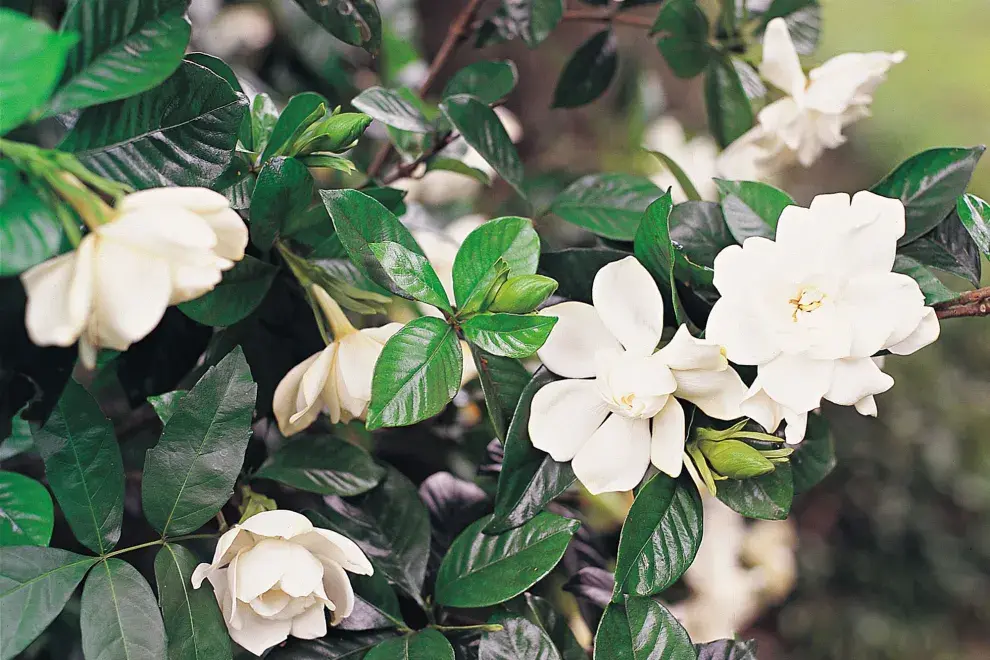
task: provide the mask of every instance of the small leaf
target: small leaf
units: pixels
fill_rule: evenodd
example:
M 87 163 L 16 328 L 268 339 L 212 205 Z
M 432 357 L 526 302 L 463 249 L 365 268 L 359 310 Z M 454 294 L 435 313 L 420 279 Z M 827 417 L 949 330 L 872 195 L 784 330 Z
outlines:
M 471 351 L 479 377 L 489 415 L 497 437 L 504 442 L 509 424 L 524 387 L 529 383 L 530 375 L 524 366 L 517 360 L 494 355 L 478 347 L 473 347 Z
M 276 267 L 246 254 L 233 268 L 224 273 L 222 280 L 213 290 L 196 299 L 180 304 L 179 308 L 185 315 L 202 324 L 218 327 L 226 327 L 234 324 L 250 315 L 261 303 L 267 294 L 278 271 Z
M 441 633 L 432 629 L 426 629 L 395 639 L 386 640 L 380 643 L 364 656 L 364 660 L 439 660 L 455 660 L 454 649 Z
M 500 119 L 490 107 L 472 96 L 462 94 L 446 98 L 440 105 L 442 112 L 454 128 L 458 131 L 465 142 L 479 153 L 505 181 L 513 187 L 521 197 L 525 198 L 526 194 L 523 184 L 524 170 L 515 147 Z
M 650 598 L 626 596 L 625 603 L 612 603 L 606 608 L 595 637 L 594 660 L 696 660 L 698 655 L 687 633 L 678 621 L 664 606 Z
M 806 434 L 804 440 L 794 448 L 794 453 L 788 458 L 792 469 L 795 495 L 806 492 L 819 483 L 829 475 L 836 465 L 837 461 L 835 453 L 834 440 L 827 420 L 822 415 L 814 414 L 809 414 Z
M 632 241 L 644 212 L 650 204 L 663 195 L 663 191 L 648 179 L 639 175 L 616 174 L 592 174 L 579 179 L 558 195 L 552 204 L 551 211 L 565 220 L 589 230 L 605 238 L 622 241 Z
M 479 648 L 479 660 L 560 660 L 561 655 L 548 633 L 536 623 L 521 616 L 510 616 L 499 612 L 490 619 L 489 623 L 502 625 L 502 630 L 483 633 Z
M 305 214 L 313 199 L 315 188 L 315 184 L 306 166 L 297 159 L 289 157 L 275 157 L 268 161 L 262 168 L 258 176 L 251 202 L 251 241 L 262 250 L 270 249 L 275 240 L 293 220 Z
M 255 474 L 253 478 L 270 479 L 301 490 L 326 495 L 353 496 L 369 491 L 380 483 L 386 474 L 386 469 L 377 464 L 367 451 L 346 441 L 331 435 L 304 434 L 289 441 L 271 454 L 269 458 Z
M 418 133 L 429 133 L 434 132 L 435 128 L 417 108 L 397 91 L 376 87 L 370 87 L 351 100 L 354 107 L 386 125 L 400 130 Z
M 797 204 L 787 193 L 767 184 L 749 181 L 730 181 L 715 179 L 721 198 L 721 205 L 726 224 L 736 241 L 740 243 L 752 236 L 758 236 L 774 240 L 778 220 L 785 207 Z
M 774 471 L 760 477 L 743 480 L 729 480 L 717 482 L 717 498 L 738 513 L 747 517 L 766 520 L 784 520 L 789 513 L 794 493 L 794 485 L 791 466 L 786 463 L 777 465 Z
M 453 312 L 447 299 L 447 295 L 439 278 L 431 264 L 426 258 L 394 242 L 370 243 L 369 248 L 391 280 L 406 293 L 406 297 L 428 304 L 448 313 Z
M 378 51 L 382 38 L 382 23 L 379 10 L 374 0 L 295 0 L 309 16 L 337 38 L 346 43 L 364 48 L 374 53 Z
M 755 117 L 751 104 L 736 69 L 729 58 L 724 56 L 713 56 L 708 63 L 705 79 L 705 97 L 709 129 L 720 147 L 725 148 L 749 130 L 754 125 Z
M 501 313 L 482 313 L 471 317 L 462 324 L 462 330 L 467 340 L 496 355 L 513 358 L 522 358 L 531 356 L 544 344 L 556 321 L 556 317 L 545 316 L 536 314 L 524 315 Z
M 514 63 L 509 60 L 497 60 L 495 61 L 479 61 L 462 68 L 451 77 L 445 86 L 442 94 L 444 98 L 461 94 L 466 94 L 474 96 L 484 103 L 489 104 L 495 103 L 509 95 L 515 87 L 518 81 L 518 72 Z
M 966 279 L 974 286 L 980 286 L 983 259 L 978 246 L 953 209 L 947 218 L 928 234 L 900 248 L 899 253 L 912 258 L 923 264 Z
M 964 194 L 957 199 L 956 210 L 957 214 L 984 256 L 990 256 L 990 204 L 972 194 Z
M 260 94 L 255 98 L 254 105 L 259 106 L 259 99 L 262 99 L 262 105 L 257 108 L 258 117 L 253 107 L 252 114 L 255 121 L 255 130 L 259 133 L 255 137 L 255 150 L 261 152 L 260 162 L 264 164 L 272 157 L 290 145 L 292 139 L 324 115 L 330 105 L 326 98 L 316 92 L 302 92 L 291 97 L 280 115 L 272 104 L 269 109 L 267 95 Z
M 464 307 L 475 294 L 486 287 L 486 276 L 500 258 L 508 267 L 508 278 L 536 273 L 539 257 L 539 238 L 530 219 L 516 217 L 505 217 L 489 221 L 479 226 L 466 237 L 459 248 L 452 267 L 453 287 L 457 304 Z
M 80 622 L 84 657 L 105 660 L 163 660 L 166 656 L 166 636 L 163 621 L 150 585 L 133 566 L 119 559 L 104 559 L 90 573 L 85 583 L 81 600 Z
M 177 390 L 158 395 L 148 397 L 148 401 L 152 406 L 162 423 L 166 424 L 176 409 L 179 402 L 188 392 L 185 390 Z
M 690 178 L 684 171 L 677 162 L 662 152 L 654 151 L 647 152 L 658 159 L 670 172 L 681 188 L 688 201 L 701 201 L 702 198 Z
M 51 497 L 44 486 L 31 478 L 14 472 L 0 471 L 0 546 L 47 546 L 51 538 L 54 524 L 54 509 Z
M 545 40 L 562 19 L 564 11 L 564 0 L 502 0 L 501 6 L 479 33 L 479 47 L 488 39 L 497 42 L 521 37 L 529 48 L 534 48 Z
M 698 660 L 757 660 L 756 652 L 757 644 L 755 640 L 750 641 L 723 639 L 696 645 L 696 649 L 698 653 Z
M 704 71 L 713 53 L 708 44 L 709 25 L 707 17 L 694 0 L 668 0 L 662 7 L 652 28 L 650 33 L 663 33 L 658 42 L 658 47 L 675 75 L 682 78 L 692 78 Z
M 604 94 L 616 74 L 618 63 L 617 41 L 611 28 L 599 32 L 583 43 L 572 55 L 561 74 L 554 92 L 552 108 L 573 108 L 588 104 Z

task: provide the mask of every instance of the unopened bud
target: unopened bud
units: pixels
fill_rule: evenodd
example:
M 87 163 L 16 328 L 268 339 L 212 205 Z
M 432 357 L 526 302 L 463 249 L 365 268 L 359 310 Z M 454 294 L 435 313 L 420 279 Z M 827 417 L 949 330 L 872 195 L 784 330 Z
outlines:
M 537 275 L 524 275 L 510 278 L 498 289 L 490 307 L 490 311 L 520 314 L 532 312 L 552 294 L 558 286 L 556 281 L 548 277 Z
M 701 440 L 699 447 L 713 469 L 721 475 L 738 480 L 754 478 L 774 471 L 775 465 L 756 449 L 745 443 L 737 440 L 728 439 L 719 441 Z

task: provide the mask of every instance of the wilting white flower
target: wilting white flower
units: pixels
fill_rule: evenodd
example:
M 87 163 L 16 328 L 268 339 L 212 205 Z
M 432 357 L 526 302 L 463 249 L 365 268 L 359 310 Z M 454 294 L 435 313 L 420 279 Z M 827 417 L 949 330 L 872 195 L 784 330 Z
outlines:
M 894 354 L 910 354 L 938 339 L 939 325 L 934 309 L 925 306 L 924 297 L 916 282 L 908 276 L 891 272 L 898 239 L 905 233 L 905 212 L 901 201 L 859 191 L 852 199 L 845 193 L 816 196 L 809 209 L 789 206 L 780 215 L 775 242 L 761 237 L 749 237 L 742 246 L 725 247 L 715 259 L 714 284 L 721 295 L 709 317 L 705 336 L 725 347 L 727 357 L 737 364 L 758 365 L 758 375 L 741 409 L 773 432 L 780 422 L 779 415 L 766 420 L 748 408 L 774 399 L 783 409 L 788 442 L 799 442 L 804 436 L 808 412 L 818 407 L 823 398 L 839 405 L 854 405 L 861 414 L 876 415 L 875 395 L 892 387 L 893 381 L 870 357 L 884 348 Z
M 357 330 L 350 322 L 337 303 L 321 288 L 314 284 L 312 291 L 331 328 L 333 340 L 326 348 L 308 358 L 290 370 L 278 385 L 274 393 L 273 408 L 280 430 L 285 437 L 307 429 L 322 412 L 327 413 L 334 424 L 365 418 L 371 397 L 372 379 L 376 362 L 386 342 L 403 326 L 399 323 L 390 323 L 382 327 Z
M 199 297 L 220 282 L 222 273 L 243 257 L 248 238 L 247 228 L 223 195 L 203 188 L 160 188 L 129 194 L 115 207 L 115 215 L 105 224 L 95 226 L 74 251 L 43 262 L 23 273 L 21 278 L 28 296 L 26 325 L 29 336 L 38 345 L 70 346 L 79 339 L 81 360 L 89 367 L 95 366 L 97 347 L 124 350 L 150 333 L 161 319 L 167 307 Z
M 604 266 L 595 277 L 592 294 L 594 305 L 571 301 L 549 307 L 540 312 L 559 319 L 538 355 L 549 370 L 566 378 L 546 385 L 534 396 L 528 429 L 532 443 L 558 461 L 571 461 L 576 476 L 593 493 L 630 490 L 640 482 L 651 462 L 665 473 L 677 477 L 683 464 L 686 429 L 684 412 L 678 397 L 694 403 L 708 415 L 720 419 L 733 419 L 742 415 L 739 405 L 747 389 L 735 371 L 730 368 L 721 348 L 712 342 L 695 339 L 683 325 L 663 349 L 656 351 L 663 328 L 663 299 L 653 278 L 633 256 Z
M 805 76 L 786 24 L 781 17 L 769 22 L 765 33 L 760 73 L 768 81 L 787 95 L 767 106 L 758 114 L 758 124 L 727 149 L 726 154 L 758 148 L 766 162 L 779 165 L 795 157 L 805 167 L 810 166 L 824 150 L 838 147 L 846 141 L 842 131 L 847 126 L 868 115 L 874 91 L 884 81 L 889 67 L 906 59 L 904 52 L 845 53 L 831 59 Z
M 373 567 L 361 549 L 351 540 L 333 531 L 317 528 L 304 516 L 286 509 L 258 513 L 220 536 L 212 562 L 198 565 L 191 577 L 192 586 L 198 590 L 204 580 L 209 580 L 219 604 L 231 638 L 251 653 L 261 656 L 265 650 L 286 640 L 289 635 L 303 639 L 317 639 L 327 634 L 326 610 L 330 611 L 332 625 L 352 614 L 355 598 L 346 571 L 363 575 L 373 575 Z

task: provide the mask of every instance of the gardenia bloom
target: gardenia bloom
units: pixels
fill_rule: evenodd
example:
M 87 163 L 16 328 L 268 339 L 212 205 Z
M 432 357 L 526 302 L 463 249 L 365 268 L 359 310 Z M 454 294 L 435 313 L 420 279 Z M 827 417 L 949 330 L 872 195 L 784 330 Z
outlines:
M 656 351 L 663 328 L 663 300 L 655 281 L 634 256 L 604 266 L 595 277 L 592 294 L 594 306 L 579 302 L 566 302 L 545 308 L 541 313 L 559 318 L 538 356 L 549 370 L 565 378 L 540 388 L 533 400 L 528 428 L 532 444 L 559 461 L 571 461 L 575 474 L 591 493 L 630 490 L 641 481 L 651 462 L 660 470 L 676 478 L 682 470 L 686 430 L 684 412 L 678 397 L 694 403 L 710 417 L 730 420 L 742 416 L 739 405 L 747 390 L 736 372 L 730 368 L 721 348 L 714 343 L 693 338 L 683 325 L 663 349 Z
M 168 306 L 191 300 L 211 290 L 221 279 L 222 273 L 243 257 L 248 238 L 247 227 L 222 194 L 203 188 L 160 188 L 129 194 L 116 206 L 114 218 L 89 232 L 75 250 L 37 265 L 20 275 L 27 294 L 26 328 L 32 341 L 39 345 L 69 346 L 79 340 L 81 361 L 90 369 L 95 366 L 97 348 L 106 347 L 122 351 L 151 332 L 159 322 Z
M 327 634 L 325 611 L 329 609 L 334 626 L 352 613 L 355 599 L 346 571 L 363 575 L 373 575 L 373 567 L 361 549 L 351 540 L 333 531 L 317 528 L 301 514 L 285 510 L 260 512 L 220 536 L 212 562 L 198 565 L 191 577 L 192 588 L 199 588 L 204 580 L 209 580 L 219 604 L 231 638 L 251 653 L 261 657 L 265 650 L 286 640 L 289 635 L 303 639 L 317 639 Z
M 399 323 L 390 323 L 382 327 L 357 330 L 350 322 L 337 303 L 321 288 L 314 284 L 312 291 L 331 328 L 333 340 L 327 347 L 291 369 L 277 386 L 274 395 L 273 408 L 281 433 L 287 437 L 305 429 L 313 423 L 321 412 L 326 412 L 333 423 L 348 422 L 354 419 L 365 419 L 371 396 L 372 377 L 376 363 L 386 341 L 403 326 Z
M 845 127 L 870 114 L 869 109 L 875 91 L 891 66 L 904 60 L 905 52 L 847 53 L 834 57 L 805 76 L 786 24 L 781 17 L 769 22 L 765 33 L 760 74 L 768 81 L 787 95 L 767 106 L 758 114 L 758 124 L 727 149 L 726 155 L 738 150 L 750 150 L 755 144 L 763 152 L 762 159 L 779 164 L 795 158 L 807 168 L 827 149 L 835 148 L 846 142 L 842 132 Z
M 804 436 L 808 412 L 820 406 L 823 398 L 839 405 L 854 405 L 862 415 L 876 415 L 875 395 L 892 387 L 893 381 L 870 357 L 882 349 L 900 355 L 912 353 L 938 339 L 940 327 L 934 310 L 926 305 L 918 283 L 908 276 L 892 272 L 897 240 L 905 233 L 905 212 L 901 201 L 859 191 L 852 199 L 845 193 L 816 196 L 809 209 L 789 205 L 780 216 L 774 241 L 755 236 L 721 251 L 714 261 L 714 283 L 722 297 L 716 302 L 708 321 L 705 337 L 724 346 L 728 359 L 738 364 L 758 366 L 758 374 L 741 409 L 773 432 L 781 421 L 778 415 L 765 419 L 750 406 L 763 406 L 767 397 L 781 404 L 788 442 L 799 442 Z

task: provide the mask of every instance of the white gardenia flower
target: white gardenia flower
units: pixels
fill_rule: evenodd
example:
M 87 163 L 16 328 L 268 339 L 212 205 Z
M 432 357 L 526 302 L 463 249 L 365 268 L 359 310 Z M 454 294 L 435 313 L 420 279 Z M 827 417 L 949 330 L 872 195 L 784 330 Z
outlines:
M 658 119 L 647 128 L 642 142 L 645 149 L 662 153 L 674 161 L 684 172 L 703 199 L 712 201 L 718 199 L 718 191 L 713 179 L 719 175 L 716 166 L 719 150 L 711 136 L 700 135 L 688 140 L 681 124 L 675 118 L 666 116 Z M 687 200 L 687 196 L 670 170 L 658 162 L 661 169 L 649 178 L 662 190 L 671 189 L 673 201 L 678 204 Z
M 400 323 L 390 323 L 382 327 L 357 330 L 350 322 L 337 303 L 321 288 L 314 284 L 312 291 L 331 328 L 333 340 L 326 348 L 308 358 L 290 370 L 278 385 L 274 393 L 273 408 L 281 433 L 287 437 L 306 429 L 314 422 L 321 412 L 328 413 L 332 423 L 348 422 L 354 419 L 365 419 L 371 397 L 372 379 L 376 362 L 389 338 L 404 326 Z
M 566 302 L 543 309 L 541 313 L 559 318 L 538 356 L 550 371 L 565 378 L 542 387 L 534 396 L 528 428 L 532 444 L 559 461 L 571 461 L 576 477 L 593 493 L 630 490 L 641 481 L 651 462 L 660 470 L 676 478 L 683 466 L 686 429 L 684 412 L 678 397 L 694 403 L 708 415 L 720 419 L 733 419 L 742 416 L 739 405 L 747 389 L 735 371 L 730 368 L 721 348 L 712 342 L 694 339 L 683 325 L 663 349 L 656 351 L 663 328 L 663 300 L 655 281 L 634 256 L 603 266 L 593 283 L 593 306 L 579 302 Z
M 192 588 L 199 588 L 204 580 L 209 580 L 219 604 L 231 638 L 251 653 L 260 656 L 269 648 L 285 641 L 289 635 L 303 639 L 317 639 L 327 634 L 326 611 L 330 611 L 333 626 L 350 615 L 356 599 L 346 572 L 373 575 L 373 567 L 364 553 L 353 541 L 333 531 L 317 528 L 301 514 L 285 510 L 259 512 L 220 536 L 212 562 L 198 565 L 191 577 Z
M 859 191 L 852 199 L 845 193 L 816 196 L 809 208 L 788 206 L 779 217 L 775 242 L 758 236 L 722 250 L 714 261 L 714 283 L 720 294 L 708 320 L 705 337 L 724 346 L 728 359 L 738 364 L 758 366 L 758 375 L 741 409 L 773 432 L 781 421 L 778 415 L 768 418 L 753 414 L 750 406 L 765 405 L 767 397 L 781 405 L 788 443 L 803 440 L 808 412 L 820 406 L 822 398 L 840 405 L 854 405 L 861 414 L 876 415 L 875 395 L 892 387 L 893 381 L 870 357 L 882 349 L 900 355 L 912 353 L 938 339 L 939 325 L 934 309 L 925 306 L 924 295 L 910 276 L 892 272 L 897 240 L 905 233 L 905 212 L 901 201 Z
M 26 326 L 31 340 L 38 345 L 69 346 L 79 340 L 81 360 L 89 369 L 95 366 L 97 347 L 124 350 L 150 333 L 159 322 L 168 306 L 201 297 L 221 280 L 222 273 L 243 257 L 248 238 L 247 227 L 222 194 L 203 188 L 160 188 L 129 194 L 114 208 L 115 215 L 109 222 L 96 226 L 73 251 L 37 265 L 20 275 L 28 296 Z
M 778 166 L 795 158 L 805 167 L 811 166 L 825 149 L 833 149 L 844 143 L 843 128 L 869 115 L 874 91 L 883 82 L 890 67 L 906 58 L 905 52 L 845 53 L 832 58 L 805 76 L 786 24 L 781 17 L 769 22 L 765 32 L 760 73 L 766 80 L 787 95 L 760 110 L 757 125 L 729 147 L 726 154 L 739 150 L 749 150 L 755 145 L 761 150 L 763 159 Z

